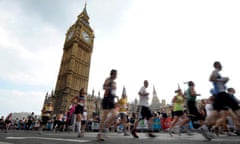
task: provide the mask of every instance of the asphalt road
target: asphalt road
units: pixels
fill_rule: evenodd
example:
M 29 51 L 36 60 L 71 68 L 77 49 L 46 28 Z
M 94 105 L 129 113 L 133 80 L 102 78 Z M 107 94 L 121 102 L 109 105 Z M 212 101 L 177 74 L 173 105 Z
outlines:
M 0 144 L 66 144 L 64 143 L 71 144 L 78 144 L 82 143 L 91 144 L 98 144 L 102 143 L 111 144 L 147 144 L 151 143 L 158 144 L 240 144 L 240 136 L 226 136 L 222 135 L 211 141 L 208 141 L 203 138 L 201 134 L 195 133 L 191 136 L 185 135 L 187 134 L 182 134 L 181 136 L 175 135 L 173 137 L 169 136 L 169 134 L 165 132 L 155 133 L 158 136 L 155 138 L 151 138 L 147 137 L 146 133 L 139 133 L 140 138 L 136 139 L 131 136 L 123 136 L 123 134 L 113 133 L 109 133 L 106 138 L 105 141 L 97 141 L 96 137 L 98 133 L 86 133 L 84 137 L 78 138 L 76 133 L 68 132 L 52 133 L 54 132 L 44 132 L 40 134 L 36 131 L 18 131 L 14 130 L 16 131 L 10 131 L 7 133 L 0 132 Z

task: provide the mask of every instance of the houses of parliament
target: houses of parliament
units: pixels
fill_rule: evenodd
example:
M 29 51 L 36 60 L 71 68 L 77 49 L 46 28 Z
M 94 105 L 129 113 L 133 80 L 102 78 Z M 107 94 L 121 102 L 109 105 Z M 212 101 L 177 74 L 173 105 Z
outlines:
M 58 74 L 57 79 L 55 90 L 45 96 L 44 105 L 50 101 L 53 103 L 54 115 L 61 111 L 65 112 L 68 111 L 72 98 L 78 95 L 80 89 L 84 88 L 86 92 L 88 89 L 89 74 L 90 70 L 91 58 L 93 50 L 94 40 L 94 32 L 90 25 L 89 21 L 89 17 L 87 11 L 86 4 L 82 11 L 78 16 L 74 24 L 70 26 L 66 33 L 65 41 L 63 47 L 63 53 Z M 96 94 L 94 89 L 91 94 L 87 94 L 86 99 L 86 106 L 89 119 L 95 114 L 99 114 L 101 107 L 101 98 L 100 93 Z M 153 111 L 164 111 L 169 108 L 164 99 L 160 104 L 156 92 L 154 87 L 153 94 L 153 98 L 151 107 Z M 137 98 L 135 101 L 129 104 L 129 112 L 136 112 L 137 106 Z

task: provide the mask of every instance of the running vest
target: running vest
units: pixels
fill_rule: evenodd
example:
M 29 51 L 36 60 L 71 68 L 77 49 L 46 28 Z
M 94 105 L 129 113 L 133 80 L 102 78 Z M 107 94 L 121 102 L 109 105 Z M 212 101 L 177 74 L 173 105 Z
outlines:
M 84 106 L 85 100 L 85 96 L 78 96 L 78 103 L 80 106 Z
M 196 96 L 192 96 L 191 93 L 190 88 L 188 88 L 185 92 L 185 96 L 186 96 L 188 101 L 196 101 Z
M 182 111 L 183 109 L 184 98 L 182 97 L 183 96 L 177 95 L 175 100 L 174 103 L 173 111 Z
M 212 82 L 213 86 L 213 90 L 212 88 L 211 92 L 214 96 L 215 95 L 221 92 L 224 92 L 226 90 L 225 83 L 222 81 L 218 81 L 216 82 Z M 216 73 L 216 77 L 217 79 L 221 79 L 222 78 L 220 74 L 217 72 Z
M 121 98 L 118 103 L 120 105 L 120 109 L 119 112 L 127 112 L 127 98 Z
M 115 87 L 116 87 L 116 82 L 113 80 L 109 78 L 108 88 L 109 86 L 110 88 L 110 90 L 106 90 L 104 96 L 115 98 L 113 97 L 116 96 L 116 88 L 112 88 Z

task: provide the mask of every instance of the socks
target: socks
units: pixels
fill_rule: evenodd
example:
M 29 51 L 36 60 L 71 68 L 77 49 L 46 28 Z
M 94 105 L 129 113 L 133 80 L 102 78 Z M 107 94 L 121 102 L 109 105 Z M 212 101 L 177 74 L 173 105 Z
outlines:
M 78 133 L 81 133 L 81 122 L 76 122 L 77 124 L 77 129 Z

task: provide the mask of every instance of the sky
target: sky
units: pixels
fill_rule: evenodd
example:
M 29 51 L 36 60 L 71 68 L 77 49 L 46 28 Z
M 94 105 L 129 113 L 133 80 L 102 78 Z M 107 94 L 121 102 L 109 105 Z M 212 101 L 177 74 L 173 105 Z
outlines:
M 240 8 L 240 1 L 236 0 L 225 1 L 221 0 L 203 0 L 199 1 L 187 0 L 170 0 L 166 1 L 158 0 L 50 0 L 43 0 L 39 1 L 33 0 L 0 0 L 0 109 L 0 115 L 6 115 L 11 112 L 31 112 L 40 113 L 46 93 L 55 89 L 57 77 L 63 52 L 63 46 L 67 30 L 77 19 L 77 17 L 83 10 L 85 3 L 87 3 L 87 11 L 90 18 L 90 25 L 94 31 L 95 35 L 89 79 L 88 94 L 94 89 L 96 93 L 100 91 L 101 95 L 103 94 L 102 85 L 104 81 L 109 75 L 111 69 L 118 69 L 117 86 L 117 95 L 121 95 L 122 90 L 125 85 L 129 102 L 138 99 L 138 92 L 145 79 L 149 81 L 150 103 L 154 86 L 160 100 L 164 99 L 170 104 L 178 85 L 184 90 L 188 87 L 182 83 L 190 80 L 194 81 L 196 85 L 196 91 L 202 95 L 199 99 L 209 97 L 212 86 L 208 79 L 213 69 L 213 61 L 219 61 L 223 64 L 222 76 L 228 76 L 230 79 L 226 86 L 236 88 L 236 95 L 239 96 L 240 68 L 238 68 L 239 54 L 237 51 L 240 46 Z

